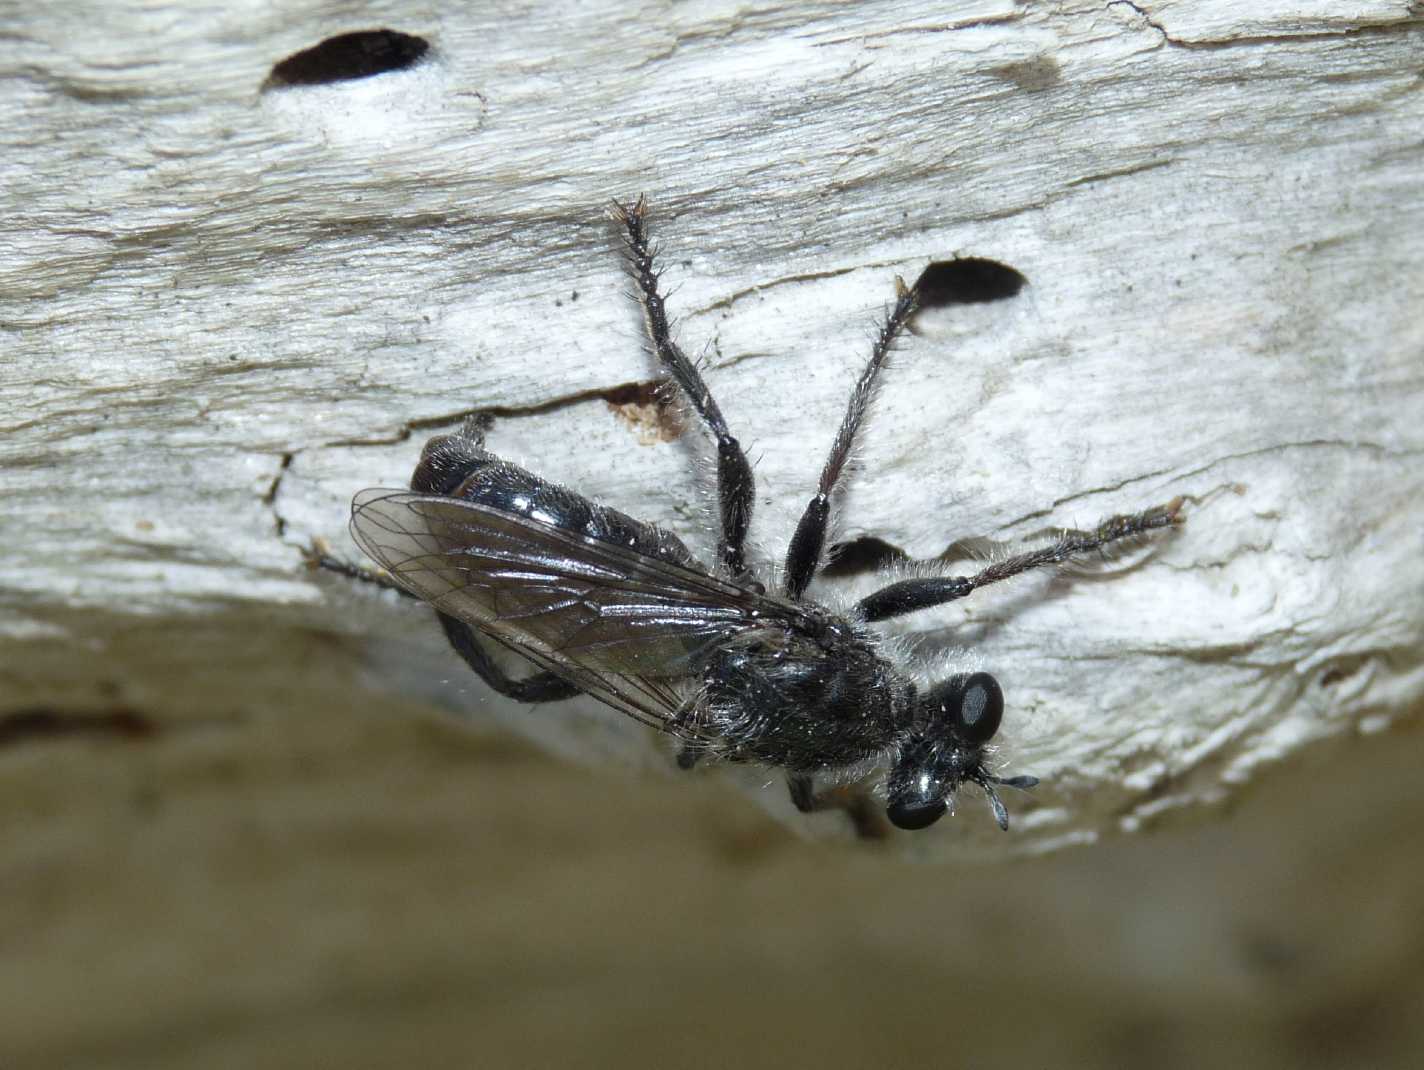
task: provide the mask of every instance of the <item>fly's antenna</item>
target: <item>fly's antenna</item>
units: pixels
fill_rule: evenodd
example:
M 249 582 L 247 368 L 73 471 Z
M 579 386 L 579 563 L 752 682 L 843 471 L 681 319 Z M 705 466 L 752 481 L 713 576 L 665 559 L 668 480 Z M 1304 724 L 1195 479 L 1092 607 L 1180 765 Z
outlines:
M 1037 786 L 1040 782 L 1038 777 L 1030 775 L 1021 775 L 1010 778 L 991 777 L 993 783 L 1026 791 Z
M 1039 783 L 1039 778 L 1029 775 L 1021 775 L 1009 778 L 1003 778 L 985 773 L 976 779 L 984 791 L 997 823 L 1002 830 L 1007 831 L 1009 827 L 1009 815 L 1007 810 L 995 789 L 995 784 L 1028 791 Z
M 996 821 L 1001 830 L 1007 831 L 1009 827 L 1009 816 L 1006 808 L 994 788 L 992 782 L 987 779 L 981 782 Z

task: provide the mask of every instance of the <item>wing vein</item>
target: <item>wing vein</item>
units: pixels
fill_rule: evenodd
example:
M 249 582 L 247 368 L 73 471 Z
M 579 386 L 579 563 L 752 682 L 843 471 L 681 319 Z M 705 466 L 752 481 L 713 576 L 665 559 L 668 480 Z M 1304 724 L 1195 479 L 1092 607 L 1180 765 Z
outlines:
M 691 731 L 680 716 L 696 686 L 701 659 L 712 646 L 735 635 L 794 623 L 801 612 L 791 603 L 757 593 L 695 568 L 476 502 L 414 492 L 376 489 L 361 492 L 353 502 L 351 528 L 357 543 L 403 587 L 536 664 L 565 677 L 604 702 L 644 723 L 684 736 Z

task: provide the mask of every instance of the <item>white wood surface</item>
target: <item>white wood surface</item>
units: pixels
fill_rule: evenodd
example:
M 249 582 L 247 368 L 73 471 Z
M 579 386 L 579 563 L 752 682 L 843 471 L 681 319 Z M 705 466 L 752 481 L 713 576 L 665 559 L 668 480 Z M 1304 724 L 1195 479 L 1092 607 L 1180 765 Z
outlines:
M 965 648 L 1001 678 L 1008 698 L 1002 757 L 1047 781 L 1032 805 L 1015 799 L 1016 835 L 1000 838 L 977 799 L 935 833 L 932 850 L 1045 848 L 1139 825 L 1161 809 L 1221 799 L 1268 764 L 1325 735 L 1383 726 L 1424 692 L 1424 102 L 1419 61 L 1424 25 L 1408 3 L 1059 3 L 727 3 L 171 5 L 112 2 L 3 6 L 9 32 L 0 131 L 0 464 L 0 654 L 11 704 L 96 701 L 115 690 L 164 710 L 201 692 L 206 664 L 177 644 L 143 653 L 111 642 L 139 617 L 266 634 L 333 632 L 376 707 L 394 692 L 502 721 L 582 760 L 663 755 L 646 731 L 581 704 L 535 713 L 503 706 L 460 672 L 424 613 L 304 570 L 299 548 L 315 535 L 354 555 L 343 525 L 353 491 L 405 482 L 425 438 L 474 410 L 498 412 L 490 445 L 525 466 L 707 546 L 691 434 L 661 442 L 609 407 L 599 392 L 653 378 L 604 209 L 610 197 L 650 196 L 684 346 L 707 357 L 709 383 L 757 464 L 756 541 L 776 558 L 810 489 L 894 278 L 955 254 L 991 256 L 1019 268 L 1031 285 L 1014 301 L 930 314 L 897 352 L 867 426 L 839 537 L 873 535 L 922 559 L 969 541 L 1005 552 L 1064 527 L 1186 496 L 1186 526 L 1156 547 L 1085 575 L 1036 575 L 899 626 L 928 652 Z M 273 62 L 335 33 L 380 25 L 428 37 L 433 52 L 419 67 L 357 82 L 258 92 Z M 831 599 L 870 589 L 868 574 L 827 586 Z M 783 810 L 780 788 L 746 775 L 761 800 Z M 339 719 L 345 712 L 304 706 L 288 716 Z

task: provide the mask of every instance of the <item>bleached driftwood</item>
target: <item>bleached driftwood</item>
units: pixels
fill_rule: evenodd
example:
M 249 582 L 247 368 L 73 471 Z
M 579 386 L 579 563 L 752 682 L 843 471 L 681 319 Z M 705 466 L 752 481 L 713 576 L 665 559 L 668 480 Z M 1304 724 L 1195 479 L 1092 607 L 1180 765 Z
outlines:
M 683 338 L 757 463 L 756 540 L 777 557 L 807 496 L 895 276 L 957 254 L 990 256 L 1022 270 L 1030 285 L 1016 300 L 928 314 L 896 354 L 865 431 L 838 538 L 872 537 L 951 570 L 972 567 L 966 545 L 1008 551 L 1057 529 L 1187 496 L 1186 525 L 1169 540 L 1084 574 L 1036 575 L 897 626 L 928 652 L 964 646 L 1002 679 L 1008 696 L 1003 758 L 1047 781 L 1006 838 L 977 810 L 933 833 L 936 851 L 979 838 L 1001 849 L 1079 841 L 1174 806 L 1218 798 L 1260 766 L 1326 734 L 1383 725 L 1424 691 L 1424 430 L 1424 116 L 1419 105 L 1420 19 L 1404 4 L 1064 3 L 459 5 L 440 16 L 398 0 L 366 6 L 311 2 L 264 15 L 115 2 L 86 13 L 44 4 L 11 15 L 0 266 L 5 410 L 3 640 L 10 705 L 95 703 L 116 692 L 155 710 L 193 713 L 217 659 L 266 667 L 225 683 L 218 704 L 277 700 L 310 669 L 283 639 L 333 631 L 347 638 L 323 655 L 355 671 L 374 708 L 397 693 L 494 717 L 585 759 L 633 752 L 664 761 L 649 733 L 587 704 L 534 712 L 502 706 L 457 666 L 425 612 L 306 571 L 300 549 L 316 535 L 355 555 L 342 530 L 354 490 L 405 483 L 424 438 L 475 410 L 496 414 L 491 447 L 534 470 L 707 546 L 690 435 L 668 442 L 619 388 L 653 379 L 604 209 L 609 198 L 649 194 Z M 428 38 L 432 49 L 414 68 L 324 85 L 262 88 L 273 63 L 332 34 L 382 26 Z M 209 640 L 145 648 L 119 642 L 143 620 L 188 621 Z M 289 711 L 335 724 L 347 715 L 346 694 Z M 828 580 L 830 598 L 869 590 L 876 576 Z

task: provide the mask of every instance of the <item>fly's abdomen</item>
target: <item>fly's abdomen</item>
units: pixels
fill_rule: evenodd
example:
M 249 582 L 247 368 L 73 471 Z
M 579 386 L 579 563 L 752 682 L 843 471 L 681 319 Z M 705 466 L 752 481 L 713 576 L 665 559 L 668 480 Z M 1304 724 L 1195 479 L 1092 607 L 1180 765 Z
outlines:
M 466 430 L 431 439 L 412 478 L 412 490 L 458 498 L 524 517 L 702 572 L 703 568 L 677 536 L 652 524 L 641 522 L 619 511 L 598 505 L 568 489 L 545 480 L 485 450 L 477 434 Z

